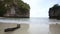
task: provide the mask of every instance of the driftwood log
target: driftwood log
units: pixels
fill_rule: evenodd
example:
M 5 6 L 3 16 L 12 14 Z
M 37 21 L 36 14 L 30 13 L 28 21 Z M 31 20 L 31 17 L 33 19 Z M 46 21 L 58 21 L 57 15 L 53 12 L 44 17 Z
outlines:
M 9 28 L 8 28 L 3 31 L 7 32 L 10 32 L 15 30 L 19 28 L 20 28 L 20 24 L 17 24 L 17 27 Z

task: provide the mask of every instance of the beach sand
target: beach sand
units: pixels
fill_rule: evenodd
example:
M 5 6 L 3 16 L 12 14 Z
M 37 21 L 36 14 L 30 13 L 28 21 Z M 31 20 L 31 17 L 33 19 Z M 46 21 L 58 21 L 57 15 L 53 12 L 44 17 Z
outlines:
M 12 28 L 17 26 L 17 24 L 15 23 L 0 23 L 0 34 L 28 34 L 28 32 L 29 24 L 24 24 L 24 23 L 19 25 L 21 25 L 21 28 L 15 30 L 11 32 L 4 32 L 4 29 L 8 28 Z

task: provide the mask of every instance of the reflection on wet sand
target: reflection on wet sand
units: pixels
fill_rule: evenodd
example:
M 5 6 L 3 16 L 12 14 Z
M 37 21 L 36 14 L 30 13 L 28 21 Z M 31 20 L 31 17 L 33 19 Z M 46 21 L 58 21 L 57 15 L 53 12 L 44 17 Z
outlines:
M 60 24 L 48 24 L 44 23 L 38 24 L 26 24 L 28 23 L 21 24 L 21 28 L 18 29 L 14 31 L 10 32 L 4 32 L 4 29 L 14 27 L 18 26 L 16 25 L 18 24 L 14 24 L 4 23 L 0 23 L 0 34 L 60 34 Z
M 54 24 L 50 24 L 50 26 L 49 24 L 50 34 L 60 34 L 60 24 L 56 24 L 58 23 Z

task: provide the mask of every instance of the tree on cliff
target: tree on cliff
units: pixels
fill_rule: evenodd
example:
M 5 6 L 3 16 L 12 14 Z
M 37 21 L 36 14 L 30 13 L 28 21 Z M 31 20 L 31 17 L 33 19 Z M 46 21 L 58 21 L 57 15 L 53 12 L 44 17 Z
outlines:
M 24 15 L 25 15 L 27 11 L 30 11 L 30 7 L 29 4 L 27 4 L 20 0 L 18 0 L 17 5 L 18 3 L 19 8 L 23 11 L 19 11 Z
M 16 11 L 16 13 L 22 12 L 20 13 L 25 14 L 26 12 L 30 10 L 30 8 L 29 4 L 25 3 L 21 0 L 4 0 L 2 1 L 0 0 L 0 16 L 2 16 L 8 11 L 6 10 L 10 10 L 11 6 L 15 5 L 16 6 L 20 9 L 18 10 L 22 10 L 20 11 Z
M 52 8 L 54 9 L 52 10 L 56 10 L 60 8 L 60 5 L 59 4 L 55 4 Z

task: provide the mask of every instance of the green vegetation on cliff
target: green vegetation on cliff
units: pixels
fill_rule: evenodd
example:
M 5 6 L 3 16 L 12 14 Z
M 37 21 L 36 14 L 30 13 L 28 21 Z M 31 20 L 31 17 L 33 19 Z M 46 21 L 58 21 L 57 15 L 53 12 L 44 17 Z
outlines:
M 60 5 L 59 4 L 55 4 L 52 8 L 54 10 L 56 10 L 60 8 Z
M 17 9 L 18 7 L 20 11 L 16 11 L 18 14 L 20 12 L 24 14 L 25 13 L 28 11 L 30 11 L 30 7 L 29 4 L 25 3 L 21 0 L 4 0 L 2 1 L 0 0 L 0 16 L 2 16 L 8 11 L 6 10 L 10 10 L 11 6 L 15 5 L 15 8 L 17 5 Z
M 3 16 L 6 12 L 6 10 L 4 6 L 5 5 L 1 0 L 0 2 L 0 16 Z
M 30 7 L 29 4 L 24 3 L 22 0 L 18 0 L 17 5 L 18 3 L 19 8 L 23 11 L 20 12 L 24 14 L 28 11 L 30 11 Z

